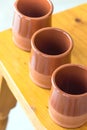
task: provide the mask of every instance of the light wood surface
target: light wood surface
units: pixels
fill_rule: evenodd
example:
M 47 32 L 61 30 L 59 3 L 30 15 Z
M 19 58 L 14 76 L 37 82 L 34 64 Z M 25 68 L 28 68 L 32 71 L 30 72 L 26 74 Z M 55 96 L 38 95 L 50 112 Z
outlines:
M 29 118 L 34 126 L 36 130 L 46 130 L 44 129 L 51 130 L 68 130 L 55 124 L 52 120 L 49 115 L 48 108 L 48 103 L 50 92 L 50 90 L 46 90 L 39 87 L 34 84 L 31 80 L 29 76 L 29 70 L 28 66 L 29 62 L 30 54 L 31 53 L 25 52 L 16 47 L 12 39 L 12 34 L 11 29 L 5 31 L 0 33 L 0 72 L 3 77 L 4 77 L 9 87 L 9 88 L 17 100 L 25 110 L 26 114 Z M 69 33 L 72 37 L 74 42 L 74 48 L 72 54 L 72 63 L 82 64 L 87 66 L 87 4 L 85 4 L 78 7 L 53 15 L 52 24 L 53 27 L 57 27 L 63 29 Z M 87 122 L 85 125 L 81 127 L 76 129 L 77 130 L 87 130 Z M 72 130 L 74 129 L 69 129 Z

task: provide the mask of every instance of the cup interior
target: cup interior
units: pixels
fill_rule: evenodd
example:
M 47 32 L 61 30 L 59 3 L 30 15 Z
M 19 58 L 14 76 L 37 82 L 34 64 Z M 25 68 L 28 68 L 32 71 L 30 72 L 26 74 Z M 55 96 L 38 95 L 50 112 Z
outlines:
M 56 84 L 58 88 L 65 92 L 69 94 L 74 94 L 74 95 L 78 94 L 76 95 L 81 94 L 82 94 L 87 92 L 87 70 L 84 69 L 80 67 L 76 66 L 67 66 L 67 67 L 60 69 L 57 73 L 56 71 L 55 77 L 54 79 Z
M 35 35 L 34 40 L 34 44 L 37 49 L 43 53 L 49 55 L 58 55 L 63 53 L 70 49 L 72 45 L 71 40 L 72 39 L 68 36 L 70 35 L 68 35 L 61 30 L 56 29 L 52 29 L 53 28 L 49 29 L 45 29 L 44 31 L 44 29 Z
M 50 1 L 46 0 L 19 0 L 17 4 L 17 8 L 19 12 L 26 16 L 33 17 L 40 17 L 45 15 L 49 13 L 50 11 L 51 9 L 52 11 L 52 5 Z

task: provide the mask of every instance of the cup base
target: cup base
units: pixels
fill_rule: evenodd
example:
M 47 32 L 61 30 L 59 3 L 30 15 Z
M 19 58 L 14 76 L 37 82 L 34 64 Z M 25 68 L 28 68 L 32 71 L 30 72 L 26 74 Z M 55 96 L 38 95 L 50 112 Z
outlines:
M 87 114 L 82 115 L 78 116 L 69 116 L 63 115 L 55 111 L 55 110 L 49 103 L 49 114 L 50 116 L 54 122 L 62 127 L 67 128 L 76 128 L 80 127 L 86 123 L 87 121 Z
M 16 46 L 21 49 L 25 51 L 26 51 L 30 52 L 31 50 L 31 44 L 29 38 L 28 39 L 23 37 L 18 34 L 14 33 L 13 36 L 13 40 Z
M 33 69 L 32 68 L 31 66 L 30 69 L 30 77 L 33 82 L 37 85 L 42 88 L 49 89 L 51 88 L 51 76 L 44 75 L 39 73 Z

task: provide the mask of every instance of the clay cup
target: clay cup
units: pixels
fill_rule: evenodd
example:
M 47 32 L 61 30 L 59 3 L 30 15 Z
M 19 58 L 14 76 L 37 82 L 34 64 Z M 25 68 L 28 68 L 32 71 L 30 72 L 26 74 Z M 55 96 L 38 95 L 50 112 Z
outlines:
M 50 97 L 49 102 L 49 113 L 54 122 L 63 127 L 68 128 L 76 128 L 82 126 L 85 122 L 86 124 L 87 118 L 87 67 L 81 65 L 73 64 L 66 64 L 61 66 L 54 71 L 52 75 L 52 88 Z
M 71 53 L 73 46 L 73 42 L 71 37 L 68 33 L 63 30 L 57 28 L 51 27 L 45 27 L 47 28 L 43 28 L 34 33 L 33 37 L 32 35 L 31 44 L 32 47 L 31 52 L 31 58 L 29 64 L 30 78 L 31 76 L 32 81 L 38 85 L 39 86 L 43 88 L 51 88 L 51 76 L 54 70 L 58 67 L 63 64 L 70 63 L 71 61 Z
M 49 0 L 16 0 L 16 2 L 14 4 L 14 14 L 12 27 L 13 39 L 14 43 L 20 48 L 26 51 L 30 51 L 31 49 L 31 37 L 35 31 L 36 31 L 41 28 L 46 27 L 50 27 L 51 25 L 51 17 L 53 10 L 53 5 L 51 1 Z

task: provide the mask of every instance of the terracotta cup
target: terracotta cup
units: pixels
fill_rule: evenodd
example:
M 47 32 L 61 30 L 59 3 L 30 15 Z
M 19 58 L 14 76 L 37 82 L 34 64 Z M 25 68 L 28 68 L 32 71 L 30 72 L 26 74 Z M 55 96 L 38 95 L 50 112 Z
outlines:
M 34 32 L 41 28 L 51 26 L 51 17 L 53 10 L 53 5 L 50 0 L 16 0 L 16 2 L 14 4 L 14 15 L 12 27 L 13 37 L 14 43 L 20 48 L 26 51 L 30 51 L 31 49 L 31 37 Z
M 87 120 L 87 67 L 82 66 L 80 65 L 70 64 L 66 64 L 61 66 L 54 71 L 52 75 L 52 89 L 49 101 L 49 112 L 52 119 L 58 124 L 63 127 L 70 128 L 74 128 L 79 127 L 84 124 Z
M 63 64 L 70 63 L 71 61 L 71 51 L 73 47 L 73 43 L 71 38 L 69 34 L 63 30 L 56 28 L 50 27 L 45 28 L 41 29 L 34 33 L 33 37 L 32 35 L 31 43 L 32 49 L 31 54 L 30 65 L 29 63 L 30 71 L 30 76 L 34 83 L 35 83 L 41 87 L 46 88 L 50 88 L 51 86 L 51 76 L 54 70 L 58 67 Z

